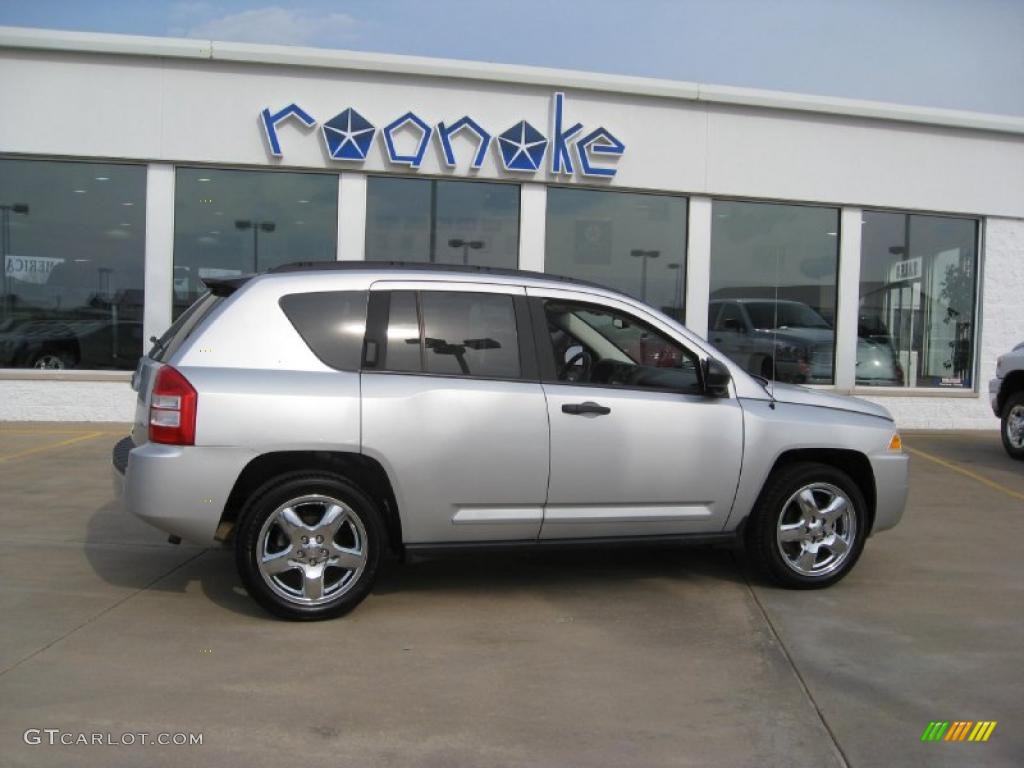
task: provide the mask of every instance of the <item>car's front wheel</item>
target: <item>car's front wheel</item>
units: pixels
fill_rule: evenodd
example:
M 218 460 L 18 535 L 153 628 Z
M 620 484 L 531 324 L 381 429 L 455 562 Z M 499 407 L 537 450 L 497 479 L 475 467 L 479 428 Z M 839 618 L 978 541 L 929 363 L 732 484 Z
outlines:
M 1008 397 L 1004 405 L 1001 420 L 1001 432 L 1003 444 L 1006 451 L 1013 459 L 1024 460 L 1024 392 L 1016 392 Z
M 860 489 L 844 471 L 830 465 L 808 462 L 785 465 L 770 478 L 748 523 L 746 541 L 748 552 L 757 568 L 781 586 L 806 589 L 830 586 L 844 577 L 852 568 L 861 554 L 867 532 L 867 507 Z
M 383 528 L 375 505 L 364 493 L 341 477 L 323 474 L 293 473 L 274 480 L 255 493 L 243 511 L 235 541 L 236 564 L 241 578 L 250 595 L 267 610 L 281 617 L 296 620 L 310 620 L 330 618 L 346 613 L 364 599 L 372 587 L 380 559 Z

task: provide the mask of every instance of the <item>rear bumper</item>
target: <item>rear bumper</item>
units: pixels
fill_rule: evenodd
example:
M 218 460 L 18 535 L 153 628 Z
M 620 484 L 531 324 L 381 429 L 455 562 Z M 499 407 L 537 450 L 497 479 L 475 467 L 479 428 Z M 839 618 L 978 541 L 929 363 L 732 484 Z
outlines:
M 872 533 L 889 529 L 898 524 L 903 514 L 908 494 L 909 456 L 904 453 L 885 453 L 869 457 L 875 479 L 876 497 L 875 514 Z
M 129 446 L 123 472 L 119 469 L 117 447 L 113 459 L 115 490 L 119 494 L 123 507 L 150 525 L 190 542 L 207 545 L 212 542 L 229 495 L 241 471 L 257 454 L 242 448 L 181 446 L 146 443 L 138 447 Z

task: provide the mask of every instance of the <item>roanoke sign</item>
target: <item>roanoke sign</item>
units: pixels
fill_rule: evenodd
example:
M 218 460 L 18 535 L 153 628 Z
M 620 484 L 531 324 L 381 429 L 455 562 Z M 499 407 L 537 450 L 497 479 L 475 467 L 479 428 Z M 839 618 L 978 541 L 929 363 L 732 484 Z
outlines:
M 550 131 L 547 136 L 525 119 L 494 135 L 467 114 L 450 123 L 440 122 L 432 125 L 411 110 L 379 128 L 350 106 L 321 124 L 320 131 L 329 157 L 334 160 L 356 164 L 364 163 L 378 135 L 390 164 L 417 169 L 421 166 L 432 139 L 436 138 L 442 164 L 453 169 L 460 164 L 452 139 L 461 132 L 470 137 L 475 145 L 471 155 L 463 159 L 473 171 L 481 168 L 493 144 L 502 168 L 509 172 L 533 174 L 547 166 L 552 174 L 570 176 L 578 172 L 584 176 L 609 179 L 615 176 L 616 168 L 611 164 L 626 151 L 624 143 L 603 127 L 587 131 L 580 122 L 572 123 L 565 115 L 565 95 L 559 92 L 554 94 Z M 295 122 L 309 130 L 317 126 L 317 120 L 295 102 L 277 111 L 263 108 L 259 117 L 270 154 L 279 158 L 284 156 L 277 128 L 283 123 Z M 401 151 L 397 136 L 402 130 L 417 135 L 412 151 Z

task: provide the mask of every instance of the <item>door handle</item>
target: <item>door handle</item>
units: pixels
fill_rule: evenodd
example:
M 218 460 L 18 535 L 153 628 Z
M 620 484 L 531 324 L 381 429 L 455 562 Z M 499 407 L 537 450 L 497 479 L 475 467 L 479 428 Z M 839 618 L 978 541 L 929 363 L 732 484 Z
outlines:
M 563 404 L 561 408 L 563 413 L 574 415 L 582 415 L 586 414 L 605 415 L 610 414 L 611 410 L 610 408 L 588 400 L 587 402 L 575 404 Z

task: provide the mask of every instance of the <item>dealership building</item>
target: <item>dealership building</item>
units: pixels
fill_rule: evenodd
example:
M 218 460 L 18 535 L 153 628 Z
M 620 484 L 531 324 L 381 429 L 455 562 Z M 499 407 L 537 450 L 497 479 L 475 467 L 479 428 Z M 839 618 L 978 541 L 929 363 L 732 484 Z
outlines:
M 131 421 L 135 405 L 129 378 L 149 337 L 160 334 L 204 289 L 203 278 L 245 274 L 300 260 L 394 260 L 518 268 L 576 277 L 622 290 L 681 320 L 753 372 L 882 402 L 905 428 L 994 428 L 986 390 L 997 356 L 1024 339 L 1024 118 L 602 74 L 421 58 L 220 42 L 0 28 L 0 213 L 4 278 L 0 309 L 0 420 Z

